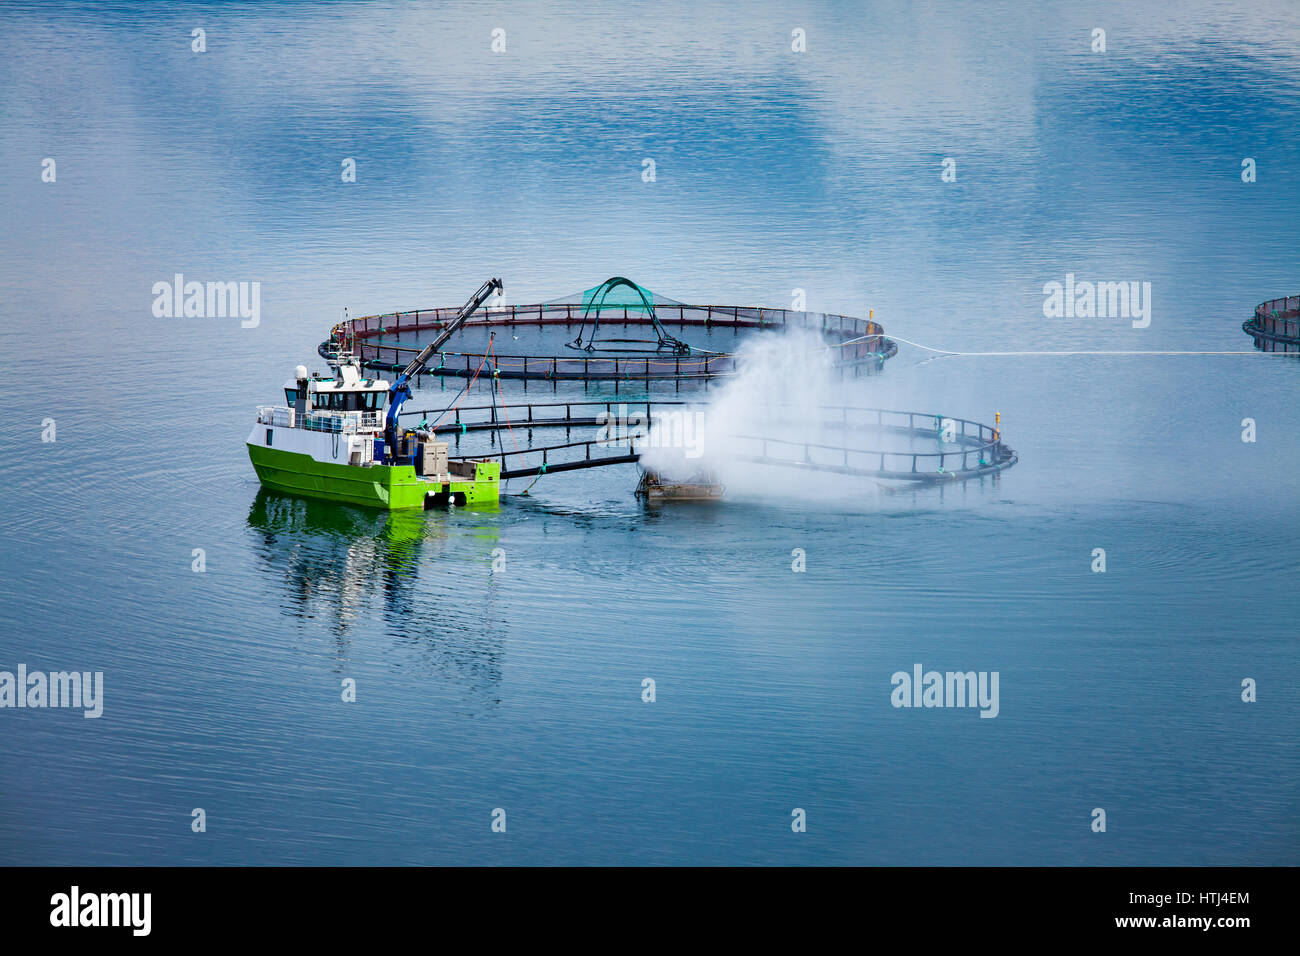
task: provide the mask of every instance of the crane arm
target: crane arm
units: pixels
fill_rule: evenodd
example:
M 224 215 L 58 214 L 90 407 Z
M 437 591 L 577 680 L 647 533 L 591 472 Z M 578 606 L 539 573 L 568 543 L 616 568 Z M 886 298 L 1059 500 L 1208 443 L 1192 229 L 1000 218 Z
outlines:
M 429 361 L 494 292 L 503 290 L 503 284 L 500 278 L 489 278 L 459 311 L 456 316 L 441 333 L 412 360 L 389 389 L 389 403 L 385 421 L 384 437 L 387 455 L 391 456 L 396 448 L 396 430 L 402 406 L 411 396 L 410 380 L 424 368 Z
M 445 344 L 451 337 L 494 292 L 503 290 L 503 282 L 498 278 L 488 279 L 460 310 L 457 315 L 441 333 L 413 359 L 398 380 L 409 379 L 423 369 L 428 362 Z

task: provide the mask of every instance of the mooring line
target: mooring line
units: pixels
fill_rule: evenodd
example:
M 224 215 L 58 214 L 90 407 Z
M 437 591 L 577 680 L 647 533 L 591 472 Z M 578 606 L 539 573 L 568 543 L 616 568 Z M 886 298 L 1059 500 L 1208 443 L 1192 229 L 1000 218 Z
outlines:
M 1257 350 L 1211 351 L 1147 350 L 1053 350 L 987 351 L 960 351 L 936 348 L 903 338 L 895 334 L 886 332 L 866 335 L 841 343 L 834 347 L 842 347 L 873 339 L 881 338 L 919 348 L 934 353 L 938 356 L 985 357 L 1066 356 L 1127 356 L 1142 355 L 1187 356 L 1229 355 L 1296 356 L 1297 353 L 1275 352 L 1265 352 Z

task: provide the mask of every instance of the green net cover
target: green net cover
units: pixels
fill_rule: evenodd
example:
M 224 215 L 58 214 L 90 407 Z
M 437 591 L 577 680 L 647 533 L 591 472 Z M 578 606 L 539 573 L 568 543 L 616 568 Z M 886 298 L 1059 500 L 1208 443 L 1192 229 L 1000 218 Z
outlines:
M 582 302 L 584 313 L 592 313 L 613 307 L 621 311 L 649 316 L 654 312 L 654 293 L 625 278 L 613 277 L 596 287 L 586 290 L 582 293 Z
M 590 351 L 596 350 L 599 342 L 618 346 L 620 350 L 629 351 L 628 346 L 640 344 L 653 345 L 656 352 L 670 347 L 679 354 L 689 353 L 690 347 L 667 332 L 656 314 L 656 305 L 682 305 L 675 301 L 661 296 L 625 277 L 615 276 L 592 288 L 561 300 L 546 303 L 546 307 L 569 306 L 580 308 L 581 326 L 575 339 L 567 346 Z M 613 339 L 598 334 L 602 317 L 648 320 L 655 330 L 655 339 Z
M 652 316 L 656 305 L 681 305 L 675 300 L 655 293 L 651 290 L 629 279 L 615 276 L 596 286 L 571 295 L 545 300 L 544 305 L 549 307 L 571 305 L 594 317 L 603 312 L 616 312 L 621 315 L 626 307 L 629 315 Z

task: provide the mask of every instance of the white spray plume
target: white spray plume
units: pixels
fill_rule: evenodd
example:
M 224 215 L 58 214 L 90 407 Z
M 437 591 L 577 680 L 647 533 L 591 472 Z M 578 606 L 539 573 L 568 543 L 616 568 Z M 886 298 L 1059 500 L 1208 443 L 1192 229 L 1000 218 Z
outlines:
M 727 496 L 781 500 L 854 499 L 870 504 L 879 487 L 860 478 L 774 465 L 758 464 L 746 458 L 762 455 L 796 462 L 804 459 L 804 443 L 840 446 L 847 444 L 842 430 L 828 423 L 833 409 L 846 405 L 867 405 L 864 380 L 841 380 L 837 350 L 813 330 L 797 328 L 750 338 L 737 352 L 737 374 L 724 380 L 705 403 L 674 412 L 657 412 L 642 448 L 641 465 L 669 480 L 687 480 L 711 477 L 725 486 Z

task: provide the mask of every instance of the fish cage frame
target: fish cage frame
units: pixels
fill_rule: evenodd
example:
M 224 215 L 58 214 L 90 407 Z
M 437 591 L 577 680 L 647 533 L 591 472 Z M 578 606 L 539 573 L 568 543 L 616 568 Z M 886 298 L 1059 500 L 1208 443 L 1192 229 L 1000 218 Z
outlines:
M 440 364 L 422 369 L 419 375 L 472 378 L 489 360 L 497 378 L 527 381 L 568 381 L 597 382 L 706 380 L 736 372 L 735 352 L 662 353 L 619 355 L 551 355 L 498 353 L 494 348 L 490 353 L 447 350 L 440 353 Z M 600 320 L 605 325 L 748 329 L 779 331 L 785 328 L 806 328 L 832 340 L 829 347 L 841 350 L 834 367 L 856 376 L 881 371 L 885 361 L 897 353 L 897 344 L 886 337 L 884 327 L 870 318 L 759 307 L 656 303 L 650 315 L 639 315 L 626 305 L 605 308 Z M 438 307 L 349 318 L 336 325 L 317 351 L 326 361 L 347 353 L 356 357 L 363 367 L 376 372 L 400 372 L 420 350 L 419 346 L 381 344 L 384 335 L 443 330 L 458 315 L 457 307 Z M 488 308 L 466 321 L 461 330 L 583 325 L 588 309 L 579 303 L 544 303 Z
M 1252 337 L 1256 349 L 1269 352 L 1300 353 L 1300 294 L 1266 301 L 1257 306 L 1252 317 L 1242 324 L 1242 329 Z
M 740 435 L 731 437 L 755 443 L 755 453 L 735 456 L 750 463 L 920 485 L 944 483 L 998 474 L 1018 463 L 1018 454 L 1002 441 L 1000 427 L 937 413 L 836 405 L 817 408 L 826 414 L 818 424 L 924 438 L 939 436 L 951 422 L 955 449 L 920 451 L 852 447 L 793 439 Z M 434 435 L 449 436 L 458 448 L 461 437 L 473 432 L 492 432 L 499 450 L 449 456 L 458 462 L 492 457 L 500 460 L 502 480 L 639 462 L 634 436 L 572 440 L 571 430 L 607 423 L 613 416 L 644 412 L 649 421 L 656 407 L 691 408 L 695 403 L 678 400 L 569 400 L 549 402 L 504 402 L 444 410 L 443 417 L 427 430 Z M 565 428 L 564 443 L 532 446 L 532 430 Z M 525 432 L 530 447 L 506 450 L 503 434 Z M 795 458 L 770 453 L 775 448 L 795 450 Z M 540 455 L 542 460 L 527 464 L 521 460 L 530 455 Z M 410 415 L 438 413 L 435 409 L 410 411 Z

